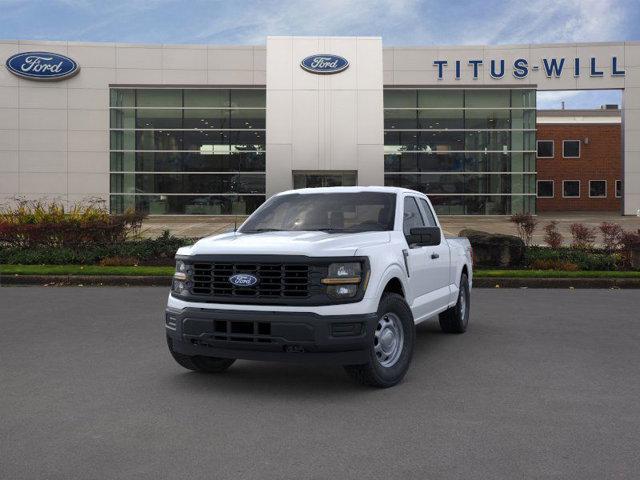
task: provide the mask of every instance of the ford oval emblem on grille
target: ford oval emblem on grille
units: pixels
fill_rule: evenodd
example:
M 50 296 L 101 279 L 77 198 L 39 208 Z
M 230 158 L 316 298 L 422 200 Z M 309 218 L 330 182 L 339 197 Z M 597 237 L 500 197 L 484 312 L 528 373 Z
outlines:
M 237 287 L 249 287 L 253 286 L 257 284 L 259 280 L 256 276 L 249 274 L 236 274 L 228 278 L 229 282 L 233 285 Z
M 301 61 L 301 67 L 308 72 L 319 74 L 331 74 L 340 72 L 348 68 L 349 62 L 344 58 L 340 56 L 331 54 L 315 54 L 317 55 L 312 55 L 305 58 Z

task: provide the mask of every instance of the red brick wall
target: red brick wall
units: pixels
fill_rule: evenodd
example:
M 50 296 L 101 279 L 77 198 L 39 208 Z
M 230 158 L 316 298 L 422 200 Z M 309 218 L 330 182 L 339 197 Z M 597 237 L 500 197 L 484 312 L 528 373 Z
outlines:
M 621 211 L 621 198 L 615 198 L 615 180 L 622 180 L 621 149 L 621 124 L 537 124 L 537 140 L 554 140 L 554 158 L 537 158 L 537 180 L 554 180 L 554 198 L 537 198 L 537 212 L 541 213 L 553 211 Z M 562 140 L 581 140 L 580 158 L 562 158 Z M 562 198 L 562 180 L 580 180 L 580 198 Z M 607 180 L 607 198 L 589 198 L 589 180 Z M 589 144 L 584 143 L 585 138 L 589 138 Z

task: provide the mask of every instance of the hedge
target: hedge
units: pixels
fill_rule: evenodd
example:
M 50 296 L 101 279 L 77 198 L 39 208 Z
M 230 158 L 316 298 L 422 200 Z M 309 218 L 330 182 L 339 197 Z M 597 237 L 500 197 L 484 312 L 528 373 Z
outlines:
M 129 240 L 119 243 L 101 246 L 102 245 L 87 246 L 81 249 L 62 247 L 53 248 L 49 247 L 33 247 L 29 248 L 17 247 L 0 247 L 0 264 L 20 264 L 24 265 L 45 264 L 55 265 L 70 264 L 80 264 L 89 265 L 103 263 L 107 264 L 170 265 L 174 265 L 174 257 L 178 248 L 194 243 L 195 239 L 186 239 L 173 236 L 167 231 L 155 239 L 147 239 Z

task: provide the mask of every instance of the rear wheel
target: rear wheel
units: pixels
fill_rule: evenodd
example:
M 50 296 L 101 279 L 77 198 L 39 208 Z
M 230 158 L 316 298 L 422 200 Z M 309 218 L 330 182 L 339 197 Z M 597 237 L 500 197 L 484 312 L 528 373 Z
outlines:
M 439 321 L 442 331 L 448 333 L 464 333 L 466 330 L 468 325 L 470 309 L 470 294 L 467 274 L 463 273 L 460 280 L 460 286 L 457 304 L 440 314 Z
M 415 327 L 411 311 L 403 298 L 396 294 L 383 294 L 378 310 L 378 319 L 369 349 L 370 362 L 364 365 L 357 365 L 345 366 L 345 369 L 350 376 L 359 382 L 368 385 L 383 388 L 391 387 L 401 381 L 408 369 L 412 357 L 415 334 Z
M 200 372 L 213 373 L 218 373 L 227 370 L 235 361 L 235 359 L 220 358 L 216 357 L 194 356 L 185 355 L 175 351 L 173 348 L 173 343 L 171 338 L 167 337 L 167 341 L 170 352 L 175 361 L 181 366 L 187 369 Z

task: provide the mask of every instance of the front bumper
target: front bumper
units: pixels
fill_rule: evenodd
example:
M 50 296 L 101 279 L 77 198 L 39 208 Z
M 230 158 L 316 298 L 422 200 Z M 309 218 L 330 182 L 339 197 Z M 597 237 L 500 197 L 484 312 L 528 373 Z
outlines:
M 186 308 L 180 310 L 167 308 L 165 316 L 165 325 L 168 339 L 174 350 L 182 354 L 254 360 L 304 362 L 347 365 L 368 363 L 369 358 L 369 347 L 373 341 L 373 335 L 377 320 L 376 313 L 325 316 L 310 312 L 259 311 Z

